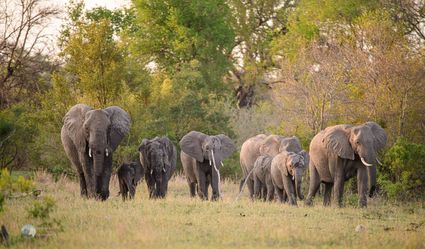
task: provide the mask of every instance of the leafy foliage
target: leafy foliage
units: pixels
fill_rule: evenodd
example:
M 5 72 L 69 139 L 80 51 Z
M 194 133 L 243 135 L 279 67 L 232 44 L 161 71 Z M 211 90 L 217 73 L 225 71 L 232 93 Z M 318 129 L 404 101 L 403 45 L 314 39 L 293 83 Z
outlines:
M 390 198 L 404 199 L 414 197 L 414 198 L 423 199 L 425 191 L 425 145 L 413 143 L 408 141 L 404 138 L 399 138 L 388 150 L 385 155 L 384 159 L 385 165 L 381 166 L 379 180 L 383 187 L 383 189 Z
M 7 169 L 2 169 L 0 172 L 0 214 L 4 209 L 4 204 L 6 199 L 10 197 L 13 193 L 27 193 L 33 190 L 34 188 L 33 182 L 30 180 L 26 179 L 22 176 L 15 177 L 10 175 L 9 170 Z

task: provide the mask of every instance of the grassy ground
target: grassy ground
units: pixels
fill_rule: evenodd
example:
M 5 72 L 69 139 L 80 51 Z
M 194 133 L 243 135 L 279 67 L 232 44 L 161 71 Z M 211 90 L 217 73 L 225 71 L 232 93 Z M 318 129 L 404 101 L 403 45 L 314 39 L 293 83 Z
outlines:
M 78 184 L 62 177 L 58 182 L 53 182 L 50 176 L 42 173 L 36 173 L 37 186 L 43 190 L 42 195 L 52 196 L 56 201 L 58 209 L 51 215 L 60 220 L 65 230 L 51 237 L 17 241 L 12 247 L 21 248 L 201 248 L 385 248 L 425 248 L 425 208 L 423 203 L 414 203 L 399 205 L 385 203 L 381 200 L 370 201 L 368 209 L 322 207 L 320 200 L 316 199 L 314 207 L 303 207 L 302 202 L 298 208 L 276 203 L 250 202 L 245 192 L 239 201 L 234 202 L 238 187 L 236 183 L 224 182 L 222 186 L 223 199 L 217 203 L 188 198 L 188 186 L 182 177 L 174 178 L 169 187 L 169 193 L 166 200 L 148 200 L 146 184 L 142 182 L 138 187 L 135 200 L 124 202 L 115 195 L 118 191 L 116 178 L 112 180 L 112 197 L 105 202 L 80 199 Z M 5 224 L 11 235 L 16 236 L 23 224 L 30 223 L 26 210 L 32 205 L 32 197 L 8 200 L 5 211 L 0 217 L 0 223 Z M 358 224 L 364 225 L 365 230 L 356 233 L 355 229 Z

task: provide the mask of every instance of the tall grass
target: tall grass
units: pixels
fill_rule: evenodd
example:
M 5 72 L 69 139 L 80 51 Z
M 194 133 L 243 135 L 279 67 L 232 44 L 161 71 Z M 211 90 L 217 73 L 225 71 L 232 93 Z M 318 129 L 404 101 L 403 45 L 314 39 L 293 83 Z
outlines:
M 381 200 L 370 201 L 368 209 L 323 207 L 319 199 L 315 200 L 315 207 L 304 207 L 301 202 L 298 208 L 278 203 L 251 202 L 246 193 L 235 203 L 239 184 L 223 180 L 221 189 L 223 197 L 221 201 L 216 202 L 202 201 L 197 198 L 190 198 L 186 180 L 180 176 L 174 177 L 170 183 L 168 197 L 163 200 L 149 200 L 145 181 L 138 186 L 135 200 L 123 202 L 116 194 L 118 190 L 117 181 L 114 177 L 111 183 L 111 197 L 105 202 L 82 199 L 79 195 L 79 184 L 64 177 L 55 182 L 46 173 L 37 173 L 35 178 L 39 188 L 43 189 L 42 195 L 50 195 L 56 200 L 58 208 L 52 215 L 62 221 L 65 231 L 47 239 L 26 240 L 16 244 L 16 248 L 194 248 L 355 248 L 425 248 L 425 205 L 420 203 L 389 204 Z M 5 224 L 11 234 L 17 235 L 22 225 L 28 223 L 26 209 L 31 205 L 32 199 L 23 199 L 9 200 L 6 211 L 1 216 L 0 223 Z M 358 224 L 364 225 L 366 229 L 361 232 L 354 231 Z

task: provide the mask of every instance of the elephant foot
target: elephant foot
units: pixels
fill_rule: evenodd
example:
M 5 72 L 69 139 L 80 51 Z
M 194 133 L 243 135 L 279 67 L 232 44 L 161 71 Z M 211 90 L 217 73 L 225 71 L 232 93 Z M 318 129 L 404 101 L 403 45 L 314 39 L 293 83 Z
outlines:
M 313 200 L 309 198 L 307 198 L 304 202 L 305 206 L 313 206 Z
M 108 199 L 109 195 L 109 191 L 105 192 L 98 193 L 96 196 L 96 199 L 99 200 L 104 201 Z

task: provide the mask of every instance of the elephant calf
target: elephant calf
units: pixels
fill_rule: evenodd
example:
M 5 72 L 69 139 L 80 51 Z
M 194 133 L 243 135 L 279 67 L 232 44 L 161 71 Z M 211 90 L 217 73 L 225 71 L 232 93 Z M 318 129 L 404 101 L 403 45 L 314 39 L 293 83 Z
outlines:
M 274 188 L 271 177 L 271 163 L 274 157 L 265 155 L 257 158 L 254 164 L 253 179 L 254 177 L 254 196 L 258 199 L 264 198 L 262 199 L 269 201 L 273 200 L 274 196 Z
M 140 164 L 136 162 L 131 162 L 133 163 L 123 163 L 118 169 L 117 173 L 119 181 L 119 186 L 120 190 L 119 195 L 121 195 L 123 200 L 125 200 L 128 198 L 132 199 L 135 195 L 135 189 L 143 174 L 143 169 Z
M 167 137 L 156 137 L 152 139 L 143 139 L 139 148 L 140 156 L 140 161 L 144 169 L 146 182 L 149 190 L 149 198 L 165 198 L 168 188 L 168 182 L 176 168 L 177 154 L 175 146 L 172 143 Z
M 308 156 L 305 151 L 298 153 L 283 151 L 274 157 L 271 164 L 271 173 L 272 181 L 277 193 L 279 199 L 281 202 L 285 202 L 287 197 L 290 205 L 297 205 L 296 196 L 301 200 L 304 198 L 301 192 L 302 175 L 304 170 L 306 167 L 308 159 Z

